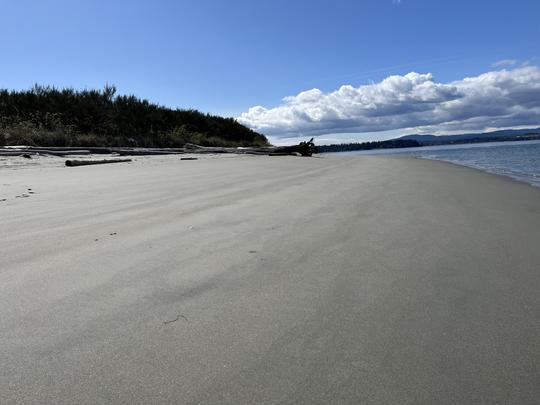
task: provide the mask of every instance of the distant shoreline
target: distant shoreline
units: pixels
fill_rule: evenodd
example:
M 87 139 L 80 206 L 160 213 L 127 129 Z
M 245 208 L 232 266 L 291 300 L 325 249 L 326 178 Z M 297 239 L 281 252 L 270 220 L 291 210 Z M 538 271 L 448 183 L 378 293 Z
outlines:
M 502 136 L 495 137 L 483 136 L 471 137 L 462 139 L 454 138 L 460 136 L 441 136 L 439 140 L 432 138 L 428 141 L 421 141 L 422 136 L 416 136 L 404 137 L 382 141 L 325 145 L 318 145 L 319 153 L 333 153 L 372 150 L 400 149 L 405 148 L 418 148 L 434 146 L 461 145 L 500 142 L 516 142 L 540 140 L 540 132 L 528 135 Z

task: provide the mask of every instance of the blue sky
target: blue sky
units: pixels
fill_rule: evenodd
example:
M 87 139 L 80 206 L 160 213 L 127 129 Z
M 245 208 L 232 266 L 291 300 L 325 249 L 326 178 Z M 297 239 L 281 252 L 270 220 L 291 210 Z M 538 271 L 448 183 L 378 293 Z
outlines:
M 540 49 L 540 2 L 533 0 L 493 1 L 431 0 L 283 1 L 206 0 L 190 1 L 131 1 L 0 0 L 0 52 L 0 88 L 26 89 L 35 83 L 81 88 L 102 87 L 107 83 L 116 85 L 121 93 L 133 94 L 170 107 L 194 108 L 207 112 L 232 116 L 278 140 L 314 135 L 331 139 L 377 139 L 412 130 L 446 133 L 459 130 L 459 122 L 452 125 L 438 117 L 415 119 L 410 112 L 429 102 L 438 112 L 441 104 L 463 99 L 478 103 L 480 90 L 468 90 L 458 83 L 455 91 L 437 86 L 496 71 L 522 72 L 514 75 L 489 78 L 494 93 L 511 79 L 515 83 L 525 80 L 531 88 L 536 88 Z M 445 114 L 465 120 L 464 130 L 535 124 L 530 118 L 539 106 L 529 103 L 538 93 L 522 96 L 523 89 L 516 89 L 507 110 L 499 112 L 499 118 L 480 123 L 477 118 L 445 110 Z M 367 119 L 388 110 L 388 100 L 381 100 L 379 90 L 363 87 L 383 83 L 386 96 L 388 84 L 398 93 L 408 86 L 409 95 L 391 95 L 392 118 L 379 126 L 380 120 Z M 411 72 L 431 74 L 390 83 L 382 82 L 393 74 L 403 77 Z M 395 109 L 397 101 L 407 104 L 408 120 L 397 119 L 405 113 Z M 350 85 L 357 93 L 345 95 L 337 92 L 343 85 Z M 283 101 L 284 97 L 303 94 L 317 88 L 319 93 Z M 430 100 L 417 93 L 426 86 L 430 83 Z M 361 110 L 352 111 L 350 105 L 367 98 Z M 517 107 L 524 107 L 509 121 L 507 112 Z M 331 102 L 348 104 L 340 110 Z M 255 106 L 262 106 L 265 110 L 251 110 Z

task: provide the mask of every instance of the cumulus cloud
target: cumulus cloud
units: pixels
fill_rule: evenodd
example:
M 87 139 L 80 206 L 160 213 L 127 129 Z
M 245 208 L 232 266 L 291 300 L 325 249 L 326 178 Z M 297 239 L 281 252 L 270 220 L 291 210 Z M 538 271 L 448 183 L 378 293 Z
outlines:
M 438 83 L 431 74 L 409 73 L 403 76 L 391 76 L 378 83 L 356 87 L 345 85 L 332 92 L 326 93 L 318 89 L 307 90 L 294 96 L 285 97 L 280 105 L 269 109 L 258 105 L 237 117 L 240 122 L 267 135 L 277 137 L 289 137 L 337 133 L 372 132 L 414 128 L 421 131 L 426 129 L 452 131 L 457 129 L 472 130 L 481 130 L 487 127 L 502 127 L 540 124 L 540 68 L 533 66 L 527 66 L 509 70 L 498 70 L 448 83 Z

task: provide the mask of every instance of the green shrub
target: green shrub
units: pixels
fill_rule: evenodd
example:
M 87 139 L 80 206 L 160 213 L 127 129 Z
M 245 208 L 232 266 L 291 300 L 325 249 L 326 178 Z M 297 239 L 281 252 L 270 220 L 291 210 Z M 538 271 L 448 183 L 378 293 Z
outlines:
M 22 144 L 44 146 L 130 146 L 153 147 L 181 147 L 187 142 L 210 146 L 260 146 L 269 145 L 266 137 L 242 125 L 233 119 L 205 114 L 195 110 L 170 109 L 132 96 L 116 95 L 116 87 L 107 85 L 103 90 L 86 90 L 78 91 L 70 88 L 62 89 L 37 85 L 27 91 L 16 91 L 0 90 L 0 142 L 9 145 Z

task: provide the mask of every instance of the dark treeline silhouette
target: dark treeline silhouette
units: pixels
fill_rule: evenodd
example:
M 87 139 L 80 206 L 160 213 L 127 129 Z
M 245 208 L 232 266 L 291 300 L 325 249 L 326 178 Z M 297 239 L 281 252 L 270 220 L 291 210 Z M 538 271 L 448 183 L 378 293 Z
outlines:
M 107 86 L 102 90 L 76 90 L 71 88 L 59 89 L 52 87 L 35 85 L 31 90 L 23 91 L 0 90 L 0 145 L 67 146 L 127 146 L 150 147 L 181 147 L 186 143 L 194 143 L 206 146 L 264 146 L 269 144 L 264 136 L 240 124 L 236 120 L 202 113 L 195 110 L 170 109 L 133 96 L 117 95 L 115 86 Z
M 330 145 L 321 145 L 317 146 L 318 151 L 319 153 L 338 152 L 361 150 L 382 149 L 399 148 L 418 147 L 422 145 L 414 140 L 389 140 L 385 141 L 379 141 L 359 143 L 338 144 Z

